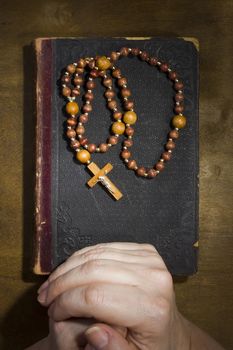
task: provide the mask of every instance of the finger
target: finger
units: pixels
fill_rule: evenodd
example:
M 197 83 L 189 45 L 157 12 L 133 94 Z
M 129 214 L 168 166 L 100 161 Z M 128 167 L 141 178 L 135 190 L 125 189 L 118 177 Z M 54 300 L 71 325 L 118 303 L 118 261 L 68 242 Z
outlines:
M 51 318 L 56 321 L 60 321 L 68 319 L 71 317 L 84 317 L 88 318 L 93 317 L 104 322 L 113 324 L 117 326 L 130 327 L 135 327 L 139 326 L 143 330 L 147 320 L 147 316 L 154 315 L 154 311 L 149 298 L 148 294 L 138 287 L 130 286 L 118 285 L 116 291 L 116 286 L 112 284 L 98 283 L 86 286 L 82 286 L 66 291 L 55 299 L 54 303 L 50 305 L 48 313 Z
M 44 305 L 47 306 L 59 295 L 70 289 L 83 285 L 94 283 L 102 282 L 116 284 L 135 285 L 143 287 L 145 285 L 148 291 L 150 283 L 152 286 L 152 281 L 148 281 L 144 265 L 136 263 L 132 264 L 132 263 L 126 265 L 124 262 L 105 259 L 98 259 L 96 260 L 91 260 L 73 269 L 68 271 L 51 282 L 46 290 L 39 294 L 38 300 Z
M 107 325 L 99 323 L 94 325 L 85 332 L 85 335 L 89 344 L 91 345 L 90 347 L 86 346 L 85 350 L 89 349 L 104 350 L 132 350 L 132 347 L 130 347 L 128 341 L 121 335 L 111 327 Z
M 49 283 L 61 275 L 72 269 L 77 266 L 86 262 L 90 260 L 99 259 L 108 259 L 126 262 L 131 263 L 141 263 L 145 264 L 149 263 L 145 257 L 157 257 L 157 261 L 164 265 L 163 261 L 159 254 L 154 251 L 144 250 L 122 250 L 111 248 L 99 247 L 95 249 L 91 249 L 87 251 L 82 254 L 75 254 L 70 257 L 66 262 L 61 265 L 49 276 L 48 283 Z

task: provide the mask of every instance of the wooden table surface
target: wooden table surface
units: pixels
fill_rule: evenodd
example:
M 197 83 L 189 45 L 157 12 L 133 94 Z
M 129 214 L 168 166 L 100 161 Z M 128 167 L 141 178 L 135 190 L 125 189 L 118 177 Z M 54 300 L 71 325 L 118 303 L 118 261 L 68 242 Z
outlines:
M 0 307 L 1 325 L 0 348 L 5 350 L 21 349 L 45 335 L 47 330 L 46 313 L 36 302 L 36 290 L 43 278 L 32 275 L 29 271 L 33 230 L 34 127 L 32 66 L 29 45 L 35 37 L 122 36 L 164 36 L 197 37 L 200 42 L 200 223 L 200 240 L 199 273 L 185 281 L 176 282 L 177 303 L 184 315 L 206 330 L 229 350 L 233 348 L 233 255 L 232 216 L 232 119 L 233 115 L 232 94 L 232 64 L 233 44 L 232 40 L 233 0 L 182 0 L 154 1 L 150 0 L 138 1 L 97 1 L 15 0 L 9 1 L 1 0 L 0 26 L 1 51 L 0 70 L 1 75 L 0 96 L 1 100 L 0 163 L 0 216 Z

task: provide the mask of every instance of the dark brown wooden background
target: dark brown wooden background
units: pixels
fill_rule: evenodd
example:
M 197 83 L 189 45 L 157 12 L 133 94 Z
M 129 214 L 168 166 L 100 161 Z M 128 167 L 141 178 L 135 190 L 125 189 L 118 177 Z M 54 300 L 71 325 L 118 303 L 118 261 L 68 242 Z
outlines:
M 0 217 L 0 303 L 1 325 L 0 348 L 5 350 L 21 349 L 45 335 L 47 330 L 46 313 L 36 302 L 36 289 L 43 279 L 32 275 L 29 271 L 33 225 L 34 128 L 35 118 L 33 111 L 33 76 L 31 51 L 29 46 L 32 40 L 37 37 L 118 36 L 168 36 L 197 37 L 200 42 L 201 91 L 200 98 L 200 257 L 198 274 L 185 281 L 176 282 L 177 303 L 184 315 L 206 330 L 229 350 L 233 348 L 233 250 L 232 221 L 232 103 L 233 9 L 233 0 L 215 0 L 121 1 L 86 1 L 70 0 L 64 1 L 48 0 L 32 1 L 21 0 L 11 1 L 1 0 L 0 26 L 1 52 L 0 66 L 1 82 L 0 86 L 1 112 L 0 192 L 1 196 Z

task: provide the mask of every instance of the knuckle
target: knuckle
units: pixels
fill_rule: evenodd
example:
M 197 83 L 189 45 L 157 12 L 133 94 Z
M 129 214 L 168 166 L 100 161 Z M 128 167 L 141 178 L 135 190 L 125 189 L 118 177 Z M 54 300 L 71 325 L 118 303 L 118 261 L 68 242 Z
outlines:
M 105 300 L 105 296 L 104 289 L 98 286 L 94 285 L 89 285 L 84 291 L 84 297 L 85 303 L 89 306 L 99 306 L 103 305 Z
M 170 292 L 168 291 L 173 291 L 173 282 L 171 274 L 166 270 L 162 270 L 164 271 L 160 271 L 158 275 L 160 285 L 164 290 L 165 291 Z
M 147 250 L 154 251 L 152 252 L 157 252 L 157 251 L 153 245 L 148 243 L 144 243 L 143 245 L 142 243 L 143 248 Z
M 84 261 L 94 260 L 98 259 L 106 252 L 106 248 L 95 248 L 91 250 L 84 253 L 83 252 L 83 257 Z
M 93 271 L 95 271 L 103 266 L 103 261 L 101 259 L 97 259 L 95 260 L 91 260 L 87 261 L 81 265 L 80 266 L 80 273 L 83 273 L 81 274 L 86 275 L 92 272 Z

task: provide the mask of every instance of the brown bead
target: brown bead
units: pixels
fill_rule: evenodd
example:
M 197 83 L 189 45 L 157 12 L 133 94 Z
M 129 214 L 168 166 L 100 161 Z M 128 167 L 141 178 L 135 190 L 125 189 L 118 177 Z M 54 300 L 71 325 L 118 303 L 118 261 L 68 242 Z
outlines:
M 72 74 L 76 71 L 76 67 L 72 64 L 69 64 L 66 68 L 67 71 Z
M 112 145 L 116 145 L 118 142 L 118 138 L 115 136 L 111 136 L 110 138 L 109 136 L 108 143 Z
M 123 144 L 125 145 L 123 146 L 130 147 L 133 145 L 133 140 L 131 139 L 127 139 L 123 141 L 125 142 Z
M 103 85 L 106 87 L 111 87 L 113 83 L 111 78 L 105 78 L 103 81 Z
M 128 136 L 132 136 L 134 133 L 134 129 L 131 127 L 126 127 L 125 132 L 126 135 Z
M 76 132 L 72 129 L 68 129 L 66 133 L 66 134 L 68 138 L 74 138 L 76 136 Z
M 167 63 L 162 63 L 160 66 L 160 70 L 163 72 L 167 72 L 169 67 Z
M 66 75 L 64 75 L 61 80 L 63 81 L 61 82 L 68 83 L 70 82 L 70 76 Z
M 129 160 L 128 164 L 127 162 L 127 167 L 130 169 L 135 169 L 137 166 L 137 164 L 135 160 Z
M 108 102 L 108 108 L 113 110 L 114 109 L 117 107 L 117 103 L 116 100 L 112 100 Z
M 129 111 L 134 108 L 134 102 L 132 101 L 125 101 L 124 104 L 125 109 Z
M 115 78 L 121 78 L 121 70 L 120 69 L 116 69 L 112 71 L 112 76 Z
M 144 61 L 146 61 L 147 60 L 149 56 L 147 52 L 146 51 L 142 51 L 141 55 L 140 53 L 140 58 Z
M 84 72 L 84 68 L 77 67 L 76 70 L 76 71 L 78 74 L 82 74 Z
M 100 77 L 104 77 L 104 76 L 106 73 L 107 72 L 103 70 L 99 70 L 98 73 L 99 78 Z
M 175 147 L 175 143 L 172 141 L 168 141 L 165 146 L 167 150 L 173 150 Z
M 127 88 L 123 88 L 121 91 L 121 95 L 124 97 L 129 97 L 131 95 L 131 91 Z
M 87 124 L 89 117 L 88 119 L 88 115 L 82 114 L 79 116 L 79 120 L 80 122 L 85 124 L 86 122 Z
M 175 96 L 175 100 L 178 102 L 182 102 L 184 99 L 184 95 L 181 93 L 177 93 Z
M 121 157 L 124 159 L 126 159 L 130 158 L 131 154 L 131 152 L 127 150 L 123 150 L 121 153 Z
M 178 90 L 176 91 L 181 90 L 182 90 L 184 86 L 182 82 L 178 81 L 180 82 L 176 82 L 174 85 L 175 90 Z
M 138 48 L 132 48 L 131 51 L 132 55 L 136 56 L 139 55 L 140 49 Z
M 157 162 L 155 165 L 156 170 L 162 171 L 164 169 L 164 165 L 163 162 Z
M 112 53 L 111 51 L 110 57 L 112 61 L 114 61 L 118 60 L 118 56 L 119 57 L 117 53 L 113 51 Z
M 83 83 L 83 79 L 81 77 L 78 77 L 74 78 L 74 84 L 77 85 L 82 85 Z
M 145 176 L 146 170 L 144 167 L 138 167 L 138 169 L 136 171 L 137 175 L 140 176 Z
M 83 109 L 83 112 L 87 112 L 88 113 L 92 111 L 92 105 L 90 104 L 85 104 L 82 109 Z
M 67 121 L 67 125 L 72 126 L 76 126 L 77 122 L 76 119 L 72 118 L 68 118 Z
M 158 174 L 155 169 L 152 169 L 152 168 L 148 170 L 147 175 L 148 173 L 148 178 L 153 178 L 157 176 Z
M 113 117 L 115 120 L 121 119 L 122 117 L 122 113 L 120 112 L 114 112 Z
M 86 65 L 86 61 L 84 59 L 80 59 L 77 63 L 77 67 L 82 68 L 84 68 Z
M 124 77 L 120 78 L 119 78 L 117 83 L 118 83 L 119 86 L 122 86 L 127 84 L 127 79 Z
M 174 127 L 180 129 L 185 127 L 186 123 L 186 117 L 182 115 L 175 115 L 172 120 L 172 123 Z
M 88 82 L 87 80 L 86 87 L 91 90 L 92 89 L 94 89 L 96 85 L 94 81 L 89 80 Z
M 109 99 L 111 99 L 115 96 L 115 92 L 112 90 L 108 89 L 105 93 L 105 97 Z
M 74 88 L 72 91 L 72 96 L 79 96 L 80 94 L 80 90 L 78 88 Z
M 89 92 L 87 92 L 84 96 L 86 100 L 91 101 L 95 98 L 94 97 L 93 93 Z
M 90 153 L 94 153 L 95 152 L 97 147 L 96 146 L 94 143 L 92 143 L 88 145 L 88 150 Z
M 72 95 L 71 94 L 71 89 L 67 87 L 63 87 L 62 91 L 62 95 L 67 97 L 68 96 Z
M 174 109 L 176 113 L 182 113 L 184 109 L 184 106 L 182 105 L 177 105 Z
M 169 138 L 176 139 L 180 138 L 179 137 L 179 132 L 177 130 L 173 130 L 169 132 Z
M 82 150 L 78 152 L 77 151 L 76 158 L 82 163 L 86 163 L 90 160 L 91 156 L 89 152 L 86 150 Z
M 158 59 L 155 57 L 150 57 L 149 62 L 149 64 L 153 66 L 157 65 Z
M 104 56 L 100 56 L 102 57 L 98 57 L 98 59 L 96 61 L 96 66 L 101 70 L 106 70 L 110 68 L 111 64 L 110 60 L 106 58 L 108 57 Z
M 99 74 L 99 73 L 96 69 L 92 69 L 90 72 L 90 76 L 93 78 L 97 78 Z
M 178 74 L 176 72 L 172 71 L 173 72 L 169 72 L 169 78 L 170 80 L 174 80 L 177 79 Z
M 123 56 L 127 56 L 129 53 L 129 49 L 126 47 L 122 47 L 120 50 L 120 54 Z
M 85 129 L 84 126 L 80 125 L 78 125 L 76 129 L 76 133 L 79 135 L 80 134 L 81 135 L 85 133 Z
M 80 144 L 81 143 L 77 140 L 74 140 L 73 142 L 72 140 L 70 144 L 73 149 L 75 149 L 79 148 Z
M 162 155 L 162 159 L 166 160 L 164 161 L 169 161 L 171 158 L 171 153 L 169 152 L 163 152 Z
M 66 112 L 69 114 L 74 115 L 78 113 L 79 109 L 79 107 L 77 103 L 75 102 L 68 102 L 66 105 Z
M 114 134 L 118 134 L 120 135 L 124 133 L 125 129 L 125 124 L 122 122 L 117 122 L 119 121 L 115 122 L 112 125 L 112 131 Z
M 79 140 L 81 145 L 84 146 L 87 144 L 88 144 L 88 139 L 86 138 L 80 138 L 80 140 Z
M 100 152 L 104 153 L 107 152 L 107 151 L 109 147 L 106 143 L 101 143 L 99 146 Z

